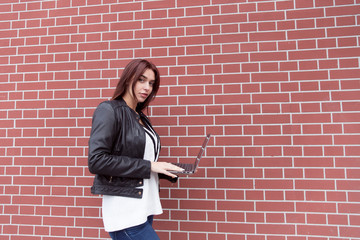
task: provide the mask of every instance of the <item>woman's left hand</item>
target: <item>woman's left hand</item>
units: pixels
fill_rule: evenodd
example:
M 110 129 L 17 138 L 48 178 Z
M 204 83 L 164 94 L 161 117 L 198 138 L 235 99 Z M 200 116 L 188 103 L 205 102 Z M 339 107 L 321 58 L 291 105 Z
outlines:
M 173 164 L 166 162 L 151 162 L 151 170 L 152 172 L 161 173 L 169 176 L 173 178 L 175 178 L 178 176 L 168 171 L 176 171 L 181 172 L 185 170 Z

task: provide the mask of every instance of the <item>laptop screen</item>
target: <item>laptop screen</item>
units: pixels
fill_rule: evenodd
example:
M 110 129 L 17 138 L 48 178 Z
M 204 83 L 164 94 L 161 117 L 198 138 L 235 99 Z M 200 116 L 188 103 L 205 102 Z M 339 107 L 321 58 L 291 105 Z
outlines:
M 200 160 L 201 159 L 204 152 L 211 137 L 211 134 L 208 134 L 205 139 L 199 152 L 197 156 L 195 164 L 195 168 L 196 168 Z

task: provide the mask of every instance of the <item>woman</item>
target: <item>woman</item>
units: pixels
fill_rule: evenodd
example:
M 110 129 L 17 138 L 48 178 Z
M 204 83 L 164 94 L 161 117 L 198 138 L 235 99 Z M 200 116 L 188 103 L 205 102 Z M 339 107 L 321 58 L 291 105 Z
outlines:
M 152 127 L 146 115 L 142 112 L 154 98 L 159 88 L 160 82 L 159 72 L 155 65 L 143 59 L 137 59 L 130 62 L 124 69 L 111 101 L 102 102 L 95 111 L 93 116 L 91 133 L 89 143 L 88 167 L 91 173 L 96 174 L 91 190 L 92 194 L 103 194 L 102 211 L 105 229 L 114 240 L 145 240 L 159 239 L 152 226 L 153 216 L 162 213 L 159 195 L 159 176 L 176 183 L 177 176 L 169 171 L 181 171 L 184 170 L 170 163 L 162 162 L 157 162 L 160 149 L 160 141 L 159 137 Z

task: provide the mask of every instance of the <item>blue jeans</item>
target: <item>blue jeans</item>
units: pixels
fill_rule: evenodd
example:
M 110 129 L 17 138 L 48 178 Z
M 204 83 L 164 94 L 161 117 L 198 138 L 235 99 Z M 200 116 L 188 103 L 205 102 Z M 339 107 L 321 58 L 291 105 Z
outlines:
M 160 239 L 152 227 L 153 217 L 154 216 L 148 216 L 148 218 L 146 222 L 137 226 L 132 227 L 118 231 L 113 232 L 109 232 L 110 237 L 111 235 L 112 240 L 160 240 Z

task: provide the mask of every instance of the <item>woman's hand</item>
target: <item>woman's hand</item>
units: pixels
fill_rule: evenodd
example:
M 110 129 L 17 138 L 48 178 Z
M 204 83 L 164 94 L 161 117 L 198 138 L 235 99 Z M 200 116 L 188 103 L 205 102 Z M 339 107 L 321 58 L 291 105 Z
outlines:
M 176 175 L 168 171 L 178 171 L 180 172 L 185 170 L 173 164 L 165 162 L 151 162 L 151 170 L 152 172 L 161 173 L 169 176 L 174 178 L 178 177 Z

